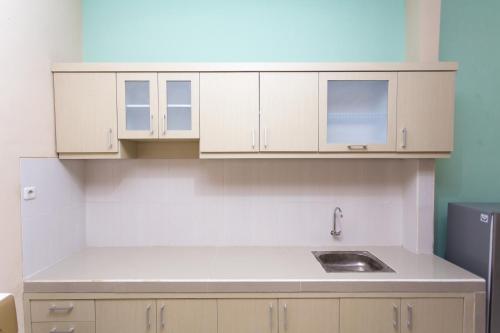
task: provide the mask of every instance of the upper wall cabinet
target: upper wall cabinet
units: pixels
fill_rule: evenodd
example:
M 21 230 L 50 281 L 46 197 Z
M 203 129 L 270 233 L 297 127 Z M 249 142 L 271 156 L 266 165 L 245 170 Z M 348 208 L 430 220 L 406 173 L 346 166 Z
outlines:
M 199 138 L 199 73 L 158 73 L 160 122 L 159 127 L 159 138 L 172 139 L 194 139 Z
M 259 73 L 201 73 L 200 78 L 200 152 L 235 152 L 250 153 L 259 151 Z
M 331 151 L 346 152 L 362 152 L 366 151 L 381 152 L 388 152 L 395 151 L 396 140 L 395 136 L 397 96 L 397 74 L 385 72 L 371 73 L 359 73 L 320 73 L 319 83 L 320 87 L 319 102 L 319 150 L 325 152 Z
M 117 78 L 118 127 L 118 139 L 151 139 L 158 138 L 158 100 L 157 73 L 118 73 Z
M 398 76 L 398 110 L 397 125 L 398 129 L 397 150 L 401 152 L 449 152 L 453 150 L 453 137 L 455 101 L 455 72 L 400 72 Z
M 318 152 L 318 73 L 260 73 L 260 152 Z
M 54 80 L 57 153 L 117 153 L 117 133 L 116 128 L 117 124 L 116 111 L 116 73 L 54 73 Z

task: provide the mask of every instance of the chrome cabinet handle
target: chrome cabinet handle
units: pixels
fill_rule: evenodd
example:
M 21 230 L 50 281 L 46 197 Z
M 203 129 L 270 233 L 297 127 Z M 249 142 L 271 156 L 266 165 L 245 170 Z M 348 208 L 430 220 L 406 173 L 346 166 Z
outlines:
M 147 329 L 148 331 L 151 327 L 151 322 L 150 315 L 151 309 L 151 305 L 149 304 L 146 308 L 146 321 Z
M 161 328 L 164 328 L 165 326 L 164 314 L 165 310 L 165 306 L 164 303 L 161 307 L 160 312 L 160 322 Z
M 49 311 L 52 312 L 65 312 L 69 313 L 70 312 L 74 309 L 74 305 L 72 304 L 67 305 L 69 306 L 57 306 L 53 304 L 49 307 Z
M 273 327 L 273 305 L 274 304 L 270 303 L 269 308 L 269 320 L 270 330 L 272 333 Z
M 76 330 L 72 327 L 66 330 L 58 330 L 57 327 L 53 327 L 50 331 L 50 333 L 72 333 Z
M 150 121 L 150 134 L 152 135 L 154 134 L 153 125 L 154 116 L 152 113 L 150 116 L 151 120 Z
M 367 150 L 367 145 L 349 145 L 347 146 L 349 150 Z
M 268 139 L 267 128 L 264 128 L 264 147 L 267 148 L 268 146 Z
M 393 307 L 393 326 L 397 331 L 399 324 L 399 315 L 398 306 L 394 304 Z
M 407 307 L 408 316 L 407 323 L 407 327 L 410 331 L 412 329 L 413 323 L 413 306 L 410 304 L 408 304 Z
M 166 132 L 166 120 L 167 114 L 166 111 L 163 115 L 163 133 L 165 136 Z
M 252 129 L 252 149 L 255 149 L 255 129 Z
M 285 302 L 284 307 L 284 330 L 287 331 L 288 329 L 288 316 L 287 305 Z
M 108 135 L 108 147 L 110 150 L 113 146 L 112 137 L 112 128 L 109 128 Z
M 401 148 L 406 148 L 407 146 L 407 130 L 408 129 L 404 128 L 402 130 L 402 141 Z

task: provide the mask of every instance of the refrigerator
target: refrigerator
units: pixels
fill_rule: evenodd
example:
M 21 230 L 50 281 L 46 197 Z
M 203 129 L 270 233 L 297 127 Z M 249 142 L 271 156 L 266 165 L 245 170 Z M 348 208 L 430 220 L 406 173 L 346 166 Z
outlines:
M 449 261 L 485 279 L 486 283 L 486 328 L 488 333 L 500 333 L 500 230 L 498 224 L 500 220 L 500 203 L 450 203 L 448 207 L 447 228 L 447 241 L 445 258 Z

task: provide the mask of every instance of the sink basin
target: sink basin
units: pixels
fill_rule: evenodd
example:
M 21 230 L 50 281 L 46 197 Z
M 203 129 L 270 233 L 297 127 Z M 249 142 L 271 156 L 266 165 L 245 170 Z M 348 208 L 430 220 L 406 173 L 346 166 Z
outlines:
M 365 251 L 313 251 L 312 253 L 320 263 L 326 272 L 330 273 L 331 272 L 395 272 L 391 268 L 369 252 Z

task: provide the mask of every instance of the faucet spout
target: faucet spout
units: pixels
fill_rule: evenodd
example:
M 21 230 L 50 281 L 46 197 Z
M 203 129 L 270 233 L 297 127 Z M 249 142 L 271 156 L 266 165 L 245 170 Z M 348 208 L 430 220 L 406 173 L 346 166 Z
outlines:
M 340 214 L 340 218 L 343 218 L 343 213 L 341 208 L 340 207 L 336 207 L 333 214 L 333 228 L 330 233 L 333 237 L 340 237 L 342 233 L 342 230 L 338 227 L 337 222 L 337 217 L 338 213 Z

